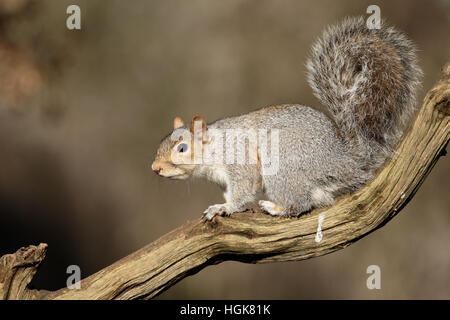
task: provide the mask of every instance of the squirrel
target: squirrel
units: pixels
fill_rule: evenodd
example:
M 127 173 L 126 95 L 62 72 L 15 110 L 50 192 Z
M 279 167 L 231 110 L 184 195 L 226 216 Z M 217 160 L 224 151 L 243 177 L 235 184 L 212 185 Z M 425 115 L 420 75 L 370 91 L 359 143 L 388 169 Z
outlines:
M 416 92 L 423 74 L 417 62 L 415 46 L 404 34 L 382 21 L 379 29 L 366 28 L 364 17 L 346 18 L 337 25 L 328 27 L 314 44 L 306 64 L 307 79 L 315 95 L 326 108 L 326 113 L 307 106 L 292 104 L 266 107 L 243 115 L 225 118 L 209 124 L 200 116 L 193 117 L 189 127 L 177 116 L 173 122 L 173 131 L 161 141 L 152 168 L 158 175 L 172 179 L 205 178 L 219 185 L 224 191 L 225 203 L 209 206 L 204 212 L 203 218 L 210 220 L 217 215 L 228 215 L 246 210 L 257 203 L 262 210 L 274 216 L 297 216 L 313 209 L 332 205 L 336 197 L 356 191 L 372 179 L 376 170 L 394 153 L 395 147 L 416 110 Z M 241 130 L 237 137 L 246 130 L 254 132 L 277 130 L 278 135 L 271 135 L 268 144 L 276 146 L 277 170 L 267 175 L 261 172 L 268 159 L 263 160 L 261 143 L 251 144 L 247 138 L 244 145 L 245 151 L 257 156 L 254 162 L 219 161 L 200 161 L 205 154 L 226 156 L 231 152 L 223 148 L 224 142 L 211 133 L 221 131 Z M 237 142 L 227 135 L 224 143 L 234 148 Z

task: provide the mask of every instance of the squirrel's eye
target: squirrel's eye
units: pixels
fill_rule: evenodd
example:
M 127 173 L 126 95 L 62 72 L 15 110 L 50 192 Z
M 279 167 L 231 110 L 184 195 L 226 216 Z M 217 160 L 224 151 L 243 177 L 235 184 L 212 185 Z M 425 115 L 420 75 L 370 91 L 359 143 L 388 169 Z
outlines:
M 180 143 L 177 147 L 177 152 L 183 153 L 187 151 L 188 147 L 189 146 L 185 143 Z

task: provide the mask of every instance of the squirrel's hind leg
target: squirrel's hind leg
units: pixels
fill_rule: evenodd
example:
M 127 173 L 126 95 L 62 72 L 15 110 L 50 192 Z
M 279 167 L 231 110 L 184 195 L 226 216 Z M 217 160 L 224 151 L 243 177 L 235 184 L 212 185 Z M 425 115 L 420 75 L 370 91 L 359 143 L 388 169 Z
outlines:
M 258 203 L 261 209 L 266 212 L 273 216 L 297 216 L 301 213 L 306 212 L 306 210 L 302 210 L 302 208 L 300 207 L 292 206 L 287 208 L 280 205 L 278 205 L 270 201 L 262 200 L 258 202 Z
M 262 210 L 274 216 L 283 216 L 288 214 L 284 207 L 279 206 L 272 202 L 270 201 L 262 200 L 258 202 L 259 205 Z
M 270 201 L 261 200 L 258 203 L 261 209 L 266 212 L 273 216 L 297 216 L 302 213 L 307 212 L 307 210 L 302 210 L 302 208 L 300 207 L 292 206 L 288 208 L 283 207 L 274 203 Z

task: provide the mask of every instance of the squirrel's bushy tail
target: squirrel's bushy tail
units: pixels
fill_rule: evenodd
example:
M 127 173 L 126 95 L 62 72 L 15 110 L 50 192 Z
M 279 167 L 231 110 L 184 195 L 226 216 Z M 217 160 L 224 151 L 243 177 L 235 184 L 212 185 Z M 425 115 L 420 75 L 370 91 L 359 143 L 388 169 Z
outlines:
M 308 80 L 316 96 L 331 113 L 342 136 L 349 146 L 355 146 L 355 155 L 366 160 L 369 167 L 378 166 L 390 155 L 409 121 L 416 110 L 415 95 L 422 73 L 417 63 L 416 50 L 411 41 L 402 33 L 381 23 L 381 29 L 368 29 L 362 16 L 358 18 L 348 18 L 338 25 L 329 27 L 313 46 L 311 55 L 307 62 Z

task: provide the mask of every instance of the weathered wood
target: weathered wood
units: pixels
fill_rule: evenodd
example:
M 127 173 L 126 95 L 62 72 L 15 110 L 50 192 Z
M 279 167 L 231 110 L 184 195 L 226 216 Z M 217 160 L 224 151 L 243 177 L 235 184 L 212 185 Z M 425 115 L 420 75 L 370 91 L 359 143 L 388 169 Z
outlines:
M 226 217 L 216 217 L 210 222 L 204 222 L 200 219 L 187 223 L 143 248 L 81 281 L 81 289 L 71 290 L 64 288 L 53 292 L 31 291 L 27 286 L 44 256 L 46 245 L 24 247 L 12 255 L 3 256 L 0 261 L 0 298 L 7 299 L 124 299 L 152 298 L 187 276 L 197 272 L 209 265 L 228 260 L 234 260 L 249 263 L 262 263 L 280 261 L 297 261 L 324 255 L 344 248 L 387 223 L 408 203 L 444 151 L 450 137 L 450 63 L 444 68 L 440 81 L 427 94 L 417 116 L 399 144 L 395 155 L 379 171 L 375 179 L 362 189 L 338 200 L 332 207 L 314 211 L 297 218 L 276 218 L 260 213 L 247 212 Z M 319 214 L 324 216 L 321 241 L 315 242 Z
M 31 290 L 27 287 L 35 274 L 40 264 L 45 258 L 47 248 L 47 244 L 41 244 L 37 246 L 27 246 L 29 247 L 19 249 L 15 254 L 9 254 L 5 255 L 0 258 L 0 299 L 4 300 L 21 299 L 38 299 L 44 291 L 40 292 L 36 290 Z

